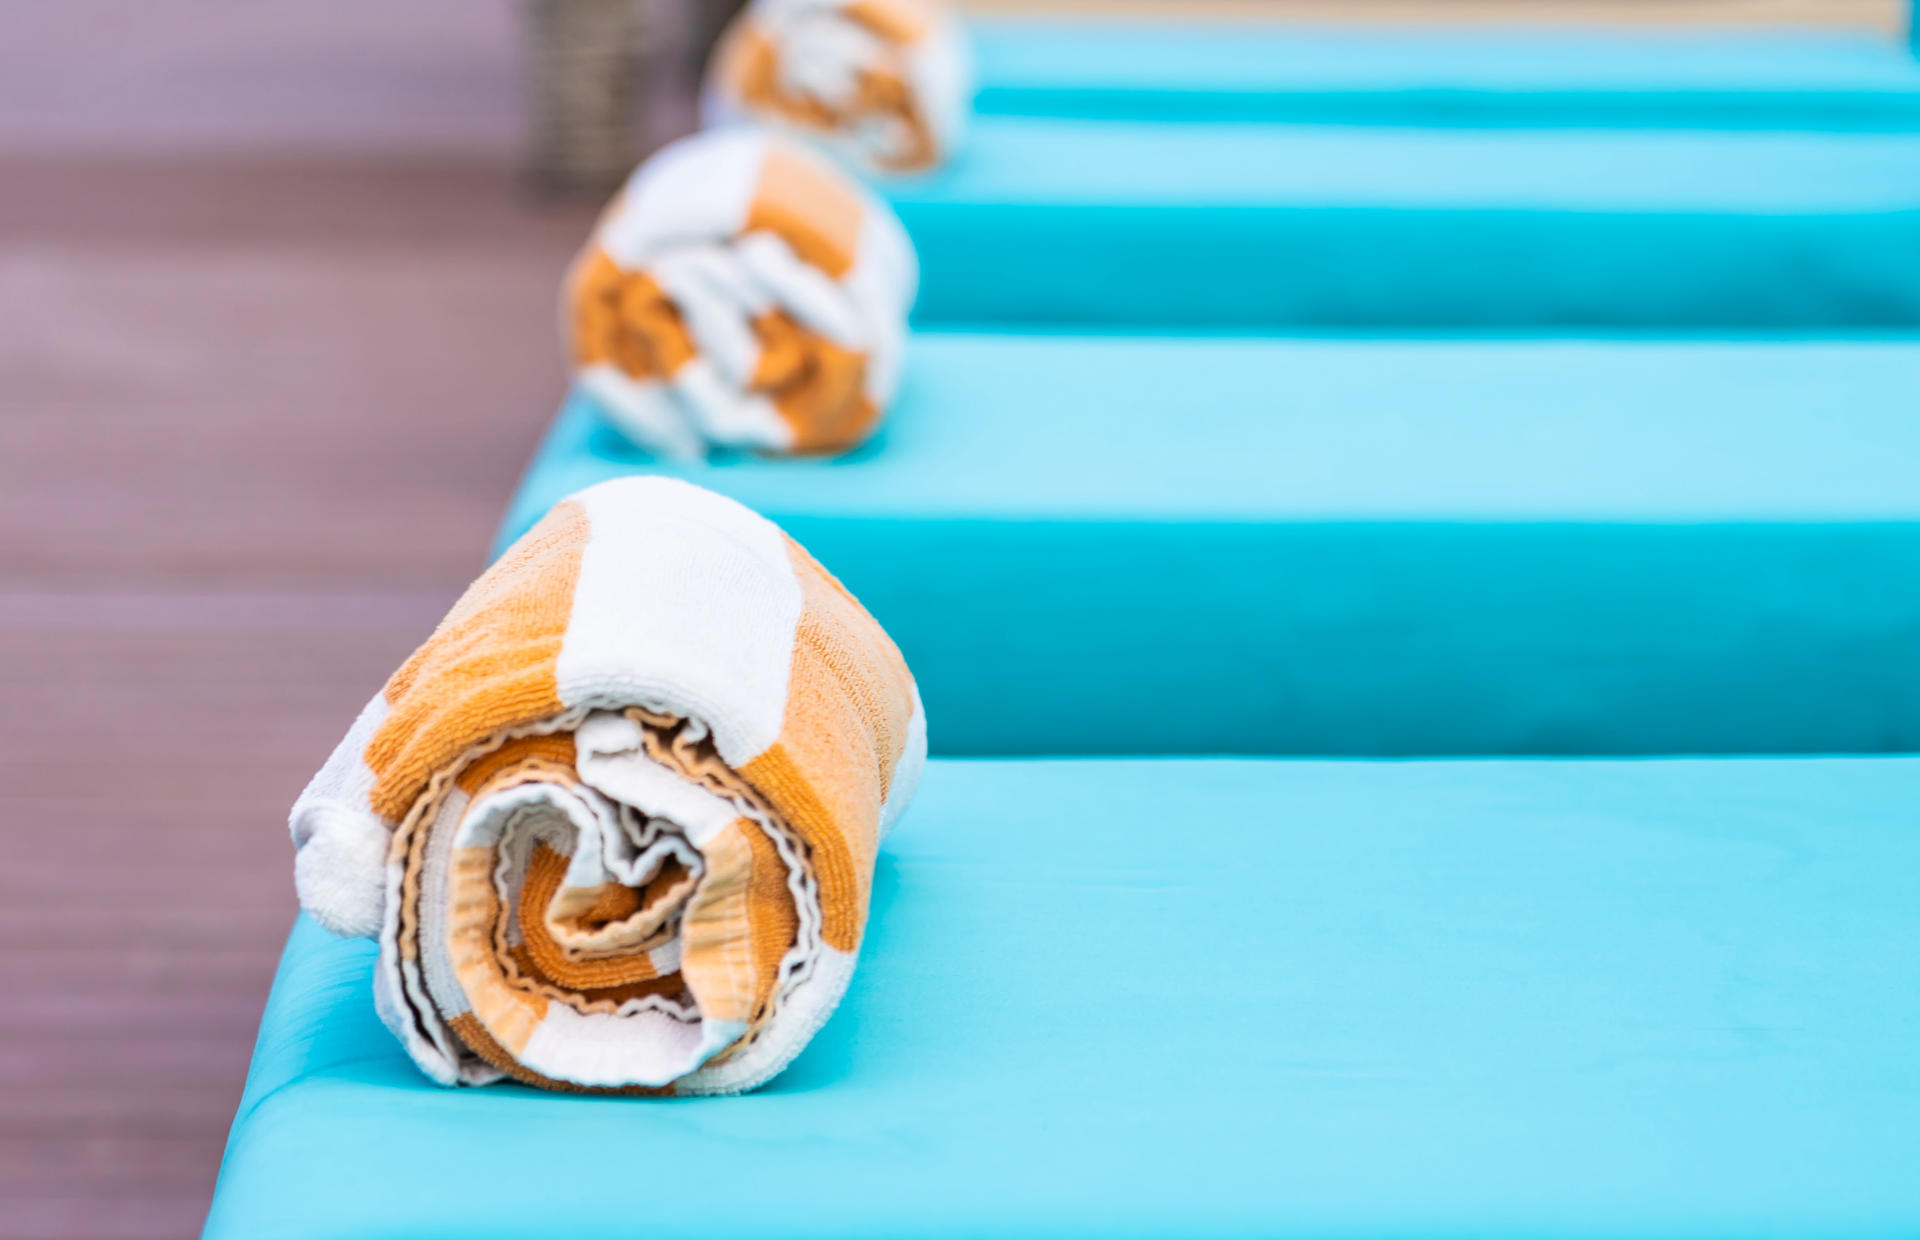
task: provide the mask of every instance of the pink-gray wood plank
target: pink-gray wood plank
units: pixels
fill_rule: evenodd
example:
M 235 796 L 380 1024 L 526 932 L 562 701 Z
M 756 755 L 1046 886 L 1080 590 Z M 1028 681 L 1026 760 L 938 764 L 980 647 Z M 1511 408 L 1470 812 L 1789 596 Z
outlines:
M 294 912 L 284 810 L 362 703 L 480 565 L 511 484 L 560 396 L 554 305 L 560 273 L 592 210 L 532 206 L 519 195 L 511 155 L 402 162 L 382 157 L 217 155 L 159 161 L 112 153 L 22 151 L 0 148 L 0 879 L 0 1238 L 190 1237 L 199 1229 L 280 942 Z

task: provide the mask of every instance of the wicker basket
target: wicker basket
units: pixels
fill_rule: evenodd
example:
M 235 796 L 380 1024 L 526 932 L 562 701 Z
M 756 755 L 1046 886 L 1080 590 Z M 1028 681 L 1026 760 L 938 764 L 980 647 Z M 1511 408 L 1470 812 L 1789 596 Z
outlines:
M 531 173 L 538 187 L 557 193 L 600 194 L 619 183 L 644 153 L 651 132 L 646 111 L 665 100 L 679 116 L 690 115 L 702 68 L 719 33 L 741 6 L 741 0 L 523 0 L 528 52 Z

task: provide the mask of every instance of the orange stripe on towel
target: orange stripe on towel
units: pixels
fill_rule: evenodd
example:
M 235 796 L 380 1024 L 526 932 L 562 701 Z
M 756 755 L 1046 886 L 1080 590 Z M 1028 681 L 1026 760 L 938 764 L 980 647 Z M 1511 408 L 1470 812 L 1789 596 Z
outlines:
M 740 773 L 765 795 L 810 845 L 819 881 L 823 941 L 840 951 L 853 951 L 858 946 L 867 910 L 867 887 L 877 849 L 877 830 L 882 802 L 905 745 L 913 707 L 911 678 L 897 648 L 838 581 L 793 540 L 787 542 L 805 600 L 796 635 L 785 716 L 778 741 L 740 768 Z
M 837 450 L 864 439 L 878 420 L 881 410 L 866 394 L 867 354 L 838 346 L 821 335 L 806 330 L 785 313 L 774 311 L 755 318 L 753 326 L 762 348 L 751 386 L 754 390 L 768 393 L 776 410 L 794 433 L 793 450 L 801 453 Z
M 926 38 L 934 23 L 934 16 L 927 6 L 912 0 L 854 0 L 843 9 L 848 18 L 890 41 L 905 45 L 918 43 Z
M 376 778 L 370 797 L 373 812 L 392 823 L 404 818 L 435 772 L 449 767 L 462 753 L 508 726 L 560 713 L 562 707 L 555 680 L 556 662 L 566 633 L 590 523 L 582 505 L 564 500 L 472 585 L 433 634 L 392 677 L 384 691 L 391 711 L 368 745 L 364 757 Z
M 747 214 L 746 231 L 767 230 L 785 239 L 800 258 L 837 280 L 855 265 L 863 209 L 854 189 L 824 166 L 781 145 L 771 143 Z

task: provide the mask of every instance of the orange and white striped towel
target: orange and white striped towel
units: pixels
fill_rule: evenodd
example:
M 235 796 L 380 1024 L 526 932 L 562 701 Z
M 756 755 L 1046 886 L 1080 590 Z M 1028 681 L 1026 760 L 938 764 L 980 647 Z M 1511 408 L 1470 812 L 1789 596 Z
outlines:
M 918 172 L 945 162 L 958 147 L 972 103 L 971 58 L 960 22 L 937 0 L 754 0 L 723 36 L 709 69 L 703 105 L 708 123 L 725 124 L 748 118 L 807 135 L 859 167 L 882 173 Z
M 651 477 L 612 480 L 566 498 L 487 571 L 372 701 L 292 810 L 296 884 L 304 908 L 335 933 L 379 938 L 376 1007 L 424 1072 L 442 1084 L 482 1084 L 508 1076 L 549 1088 L 713 1094 L 750 1090 L 780 1072 L 825 1021 L 846 989 L 861 943 L 878 843 L 911 797 L 925 758 L 925 728 L 915 684 L 891 639 L 843 587 L 779 528 L 733 501 L 677 480 Z
M 576 381 L 629 437 L 653 452 L 676 457 L 698 456 L 715 447 L 813 453 L 850 449 L 872 433 L 897 389 L 918 273 L 914 251 L 896 216 L 863 187 L 813 153 L 761 132 L 742 129 L 697 135 L 668 146 L 640 167 L 606 211 L 568 276 L 564 315 Z

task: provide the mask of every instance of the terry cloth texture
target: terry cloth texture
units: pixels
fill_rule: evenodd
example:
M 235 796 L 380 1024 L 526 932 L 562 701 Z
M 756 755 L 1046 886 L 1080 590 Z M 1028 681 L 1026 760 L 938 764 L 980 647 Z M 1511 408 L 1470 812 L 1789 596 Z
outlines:
M 920 172 L 946 161 L 958 147 L 972 102 L 971 59 L 962 25 L 936 0 L 755 0 L 724 35 L 710 66 L 704 98 L 708 123 L 731 123 L 748 118 L 806 135 L 857 166 L 880 173 Z
M 777 527 L 733 501 L 677 480 L 629 477 L 592 487 L 564 500 L 483 575 L 374 699 L 292 810 L 297 885 L 305 909 L 335 933 L 380 938 L 375 1006 L 422 1070 L 440 1084 L 484 1084 L 508 1075 L 542 1087 L 708 1094 L 747 1091 L 781 1071 L 826 1020 L 846 988 L 862 937 L 878 843 L 911 796 L 925 758 L 925 730 L 916 687 L 894 643 L 837 581 Z
M 695 136 L 670 145 L 640 167 L 603 215 L 567 278 L 564 317 L 576 381 L 637 444 L 661 455 L 696 458 L 715 446 L 810 454 L 844 450 L 867 438 L 896 391 L 918 276 L 914 249 L 894 214 L 852 179 L 809 151 L 759 132 L 740 129 Z

